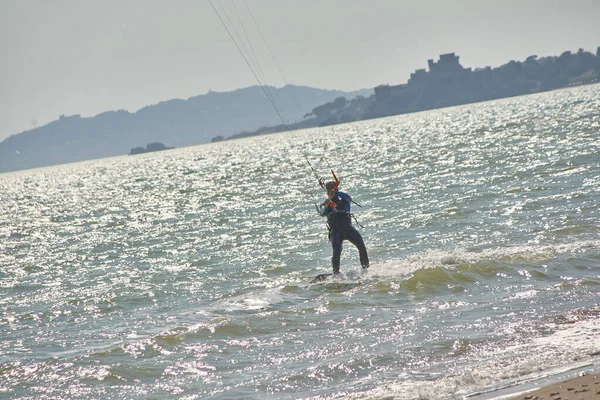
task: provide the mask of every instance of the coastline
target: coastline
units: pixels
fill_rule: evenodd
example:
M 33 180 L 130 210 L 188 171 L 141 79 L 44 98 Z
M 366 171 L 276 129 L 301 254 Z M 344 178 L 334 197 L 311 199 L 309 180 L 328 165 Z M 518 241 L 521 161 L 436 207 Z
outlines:
M 579 400 L 600 399 L 600 373 L 591 373 L 546 385 L 540 388 L 526 391 L 515 396 L 514 394 L 509 397 L 503 397 L 504 399 L 517 400 L 539 400 L 543 399 L 566 400 Z
M 600 400 L 600 366 L 595 358 L 585 362 L 551 371 L 542 372 L 518 379 L 483 388 L 479 391 L 468 394 L 462 397 L 463 400 L 587 400 L 591 399 Z

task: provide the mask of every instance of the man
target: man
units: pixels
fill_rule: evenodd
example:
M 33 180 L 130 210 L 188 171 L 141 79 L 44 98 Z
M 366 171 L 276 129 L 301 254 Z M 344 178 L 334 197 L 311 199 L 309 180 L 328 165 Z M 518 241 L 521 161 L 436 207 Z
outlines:
M 326 188 L 328 197 L 321 206 L 320 211 L 321 216 L 328 218 L 329 236 L 333 251 L 332 262 L 334 276 L 340 273 L 340 258 L 342 250 L 342 241 L 347 240 L 357 247 L 363 271 L 369 267 L 369 261 L 366 248 L 362 237 L 358 231 L 352 226 L 351 221 L 350 207 L 351 197 L 347 194 L 343 192 L 337 191 L 338 183 L 331 181 L 326 184 Z

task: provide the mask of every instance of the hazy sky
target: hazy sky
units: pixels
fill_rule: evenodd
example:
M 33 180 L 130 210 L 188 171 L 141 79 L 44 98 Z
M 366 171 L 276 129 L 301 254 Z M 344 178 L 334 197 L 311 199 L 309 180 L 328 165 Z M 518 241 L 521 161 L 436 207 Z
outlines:
M 174 98 L 186 98 L 212 91 L 228 91 L 257 84 L 254 76 L 214 11 L 209 0 L 0 0 L 0 137 L 0 141 L 8 136 L 56 120 L 60 114 L 90 116 L 109 110 L 124 109 L 134 112 L 145 106 Z M 427 59 L 438 59 L 439 54 L 455 51 L 464 67 L 499 66 L 511 60 L 523 61 L 528 55 L 548 56 L 581 49 L 595 53 L 600 43 L 600 0 L 594 0 L 361 0 L 234 0 L 211 0 L 214 5 L 243 38 L 248 37 L 267 83 L 278 87 L 287 83 L 321 88 L 349 90 L 373 87 L 381 83 L 404 84 L 412 71 L 427 67 Z M 266 40 L 285 77 L 284 81 L 265 45 Z M 258 32 L 252 14 L 260 28 Z

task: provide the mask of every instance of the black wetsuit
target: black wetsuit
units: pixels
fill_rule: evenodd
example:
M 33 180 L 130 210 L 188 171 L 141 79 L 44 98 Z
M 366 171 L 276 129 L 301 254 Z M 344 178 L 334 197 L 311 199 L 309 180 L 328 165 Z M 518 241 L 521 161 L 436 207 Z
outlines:
M 369 261 L 367 251 L 362 237 L 358 231 L 353 227 L 351 222 L 350 205 L 351 198 L 348 194 L 337 191 L 331 201 L 335 202 L 335 207 L 330 205 L 323 208 L 322 215 L 328 217 L 329 237 L 333 250 L 332 261 L 333 273 L 337 275 L 340 271 L 340 258 L 342 250 L 342 244 L 345 239 L 349 241 L 358 248 L 361 265 L 366 270 L 369 266 Z

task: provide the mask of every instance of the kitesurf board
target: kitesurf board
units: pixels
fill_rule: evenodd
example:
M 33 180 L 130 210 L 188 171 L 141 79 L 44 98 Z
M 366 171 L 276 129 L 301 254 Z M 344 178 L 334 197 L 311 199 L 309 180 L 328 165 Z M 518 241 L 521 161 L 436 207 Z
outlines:
M 331 276 L 332 276 L 332 273 L 327 273 L 323 274 L 320 274 L 318 275 L 310 281 L 311 285 L 313 283 L 317 283 L 322 282 L 326 280 Z
M 359 280 L 363 278 L 367 272 L 367 270 L 363 268 L 362 273 L 356 273 L 351 271 L 347 274 L 337 274 L 334 278 L 330 279 L 335 274 L 329 273 L 319 274 L 309 282 L 311 284 L 318 283 L 330 280 L 338 281 L 343 280 L 348 281 L 346 280 L 354 281 Z

